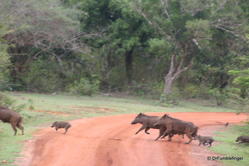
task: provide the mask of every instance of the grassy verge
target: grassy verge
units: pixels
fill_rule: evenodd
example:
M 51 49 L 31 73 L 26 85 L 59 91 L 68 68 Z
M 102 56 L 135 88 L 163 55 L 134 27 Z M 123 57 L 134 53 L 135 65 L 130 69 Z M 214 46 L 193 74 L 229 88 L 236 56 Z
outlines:
M 228 129 L 228 130 L 221 132 L 217 132 L 216 135 L 215 140 L 216 140 L 222 143 L 212 147 L 211 150 L 212 150 L 217 153 L 222 154 L 225 156 L 243 157 L 243 159 L 241 160 L 235 161 L 237 160 L 227 160 L 221 161 L 225 164 L 223 165 L 234 166 L 248 166 L 249 164 L 249 143 L 247 144 L 239 144 L 235 142 L 236 138 L 239 136 L 244 135 L 248 135 L 249 131 L 249 123 L 248 125 L 242 126 L 233 126 Z
M 159 102 L 155 100 L 142 99 L 133 97 L 123 98 L 117 98 L 104 96 L 84 97 L 75 96 L 55 95 L 34 94 L 20 93 L 6 93 L 7 95 L 16 100 L 17 104 L 26 104 L 28 107 L 19 113 L 24 117 L 25 136 L 12 136 L 13 132 L 9 124 L 0 123 L 0 166 L 12 166 L 15 158 L 19 155 L 24 141 L 32 138 L 32 133 L 40 127 L 46 127 L 56 120 L 67 120 L 99 116 L 105 116 L 110 115 L 131 113 L 148 112 L 233 112 L 236 110 L 218 107 L 210 107 L 204 106 L 191 102 L 182 102 L 180 105 L 172 107 L 164 107 L 160 106 Z

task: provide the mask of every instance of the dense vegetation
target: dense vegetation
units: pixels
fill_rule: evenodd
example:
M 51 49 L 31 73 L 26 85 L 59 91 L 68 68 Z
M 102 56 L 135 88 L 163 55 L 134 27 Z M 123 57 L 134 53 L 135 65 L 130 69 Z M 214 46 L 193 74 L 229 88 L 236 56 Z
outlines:
M 0 89 L 5 90 L 49 93 L 64 92 L 86 95 L 91 95 L 98 92 L 127 92 L 134 95 L 148 95 L 155 98 L 176 103 L 175 99 L 180 97 L 189 98 L 196 98 L 215 99 L 218 106 L 224 104 L 226 100 L 237 102 L 243 105 L 249 96 L 249 24 L 248 20 L 249 14 L 249 5 L 246 0 L 153 0 L 39 0 L 1 0 L 0 5 Z

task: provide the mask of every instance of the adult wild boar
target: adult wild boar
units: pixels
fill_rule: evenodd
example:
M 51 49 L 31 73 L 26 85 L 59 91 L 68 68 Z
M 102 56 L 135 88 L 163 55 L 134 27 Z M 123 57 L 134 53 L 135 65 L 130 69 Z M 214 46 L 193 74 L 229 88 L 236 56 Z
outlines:
M 236 142 L 243 143 L 249 143 L 249 136 L 239 136 L 236 140 Z
M 186 142 L 186 144 L 189 144 L 197 134 L 198 128 L 199 127 L 195 126 L 192 122 L 181 121 L 183 120 L 172 118 L 166 114 L 160 118 L 154 125 L 157 126 L 164 126 L 166 129 L 164 133 L 163 132 L 163 136 L 168 135 L 169 135 L 169 140 L 170 142 L 174 134 L 186 134 L 189 139 L 189 142 Z
M 22 117 L 16 112 L 5 107 L 0 106 L 0 120 L 1 120 L 5 123 L 10 123 L 14 131 L 14 135 L 16 135 L 17 131 L 16 127 L 20 129 L 22 131 L 22 135 L 24 135 L 24 127 L 22 125 Z
M 164 126 L 157 125 L 153 125 L 161 118 L 157 116 L 149 116 L 145 114 L 141 113 L 139 113 L 131 123 L 132 125 L 135 124 L 139 123 L 142 124 L 141 128 L 134 134 L 138 134 L 140 131 L 145 130 L 146 135 L 147 134 L 151 134 L 147 131 L 151 128 L 155 129 L 159 129 L 159 135 L 157 139 L 156 140 L 162 136 L 166 129 Z
M 64 134 L 66 134 L 68 129 L 71 127 L 71 124 L 67 122 L 61 121 L 57 121 L 53 123 L 51 127 L 53 127 L 51 128 L 55 127 L 56 131 L 61 128 L 64 128 L 65 130 Z

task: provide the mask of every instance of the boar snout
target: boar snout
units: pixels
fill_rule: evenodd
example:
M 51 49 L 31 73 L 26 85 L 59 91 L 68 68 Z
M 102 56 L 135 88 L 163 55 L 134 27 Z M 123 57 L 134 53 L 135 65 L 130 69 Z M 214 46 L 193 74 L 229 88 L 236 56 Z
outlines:
M 136 124 L 137 122 L 135 120 L 130 123 L 132 124 Z

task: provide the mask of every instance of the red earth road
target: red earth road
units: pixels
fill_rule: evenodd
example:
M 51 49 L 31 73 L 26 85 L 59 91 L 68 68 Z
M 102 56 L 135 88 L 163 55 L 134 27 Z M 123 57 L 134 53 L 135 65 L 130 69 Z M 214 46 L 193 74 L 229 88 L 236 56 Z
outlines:
M 124 115 L 101 117 L 71 121 L 72 127 L 68 132 L 67 135 L 62 134 L 64 131 L 55 132 L 52 128 L 46 128 L 39 131 L 33 143 L 28 143 L 28 149 L 33 148 L 26 155 L 25 162 L 21 163 L 22 166 L 152 166 L 195 166 L 208 165 L 207 163 L 199 161 L 193 157 L 191 148 L 198 146 L 198 142 L 194 141 L 189 145 L 183 144 L 188 138 L 183 139 L 175 135 L 171 143 L 163 140 L 158 141 L 154 141 L 158 134 L 158 130 L 150 130 L 150 135 L 145 134 L 143 131 L 136 135 L 133 134 L 139 129 L 141 125 L 131 125 L 130 123 L 136 115 L 134 114 L 130 115 Z M 191 113 L 168 113 L 172 116 L 183 120 L 190 121 L 202 129 L 206 126 L 219 125 L 227 122 L 231 123 L 239 123 L 246 120 L 248 118 L 248 114 L 243 114 L 237 115 L 234 113 Z M 150 115 L 163 115 L 163 113 L 147 113 Z

